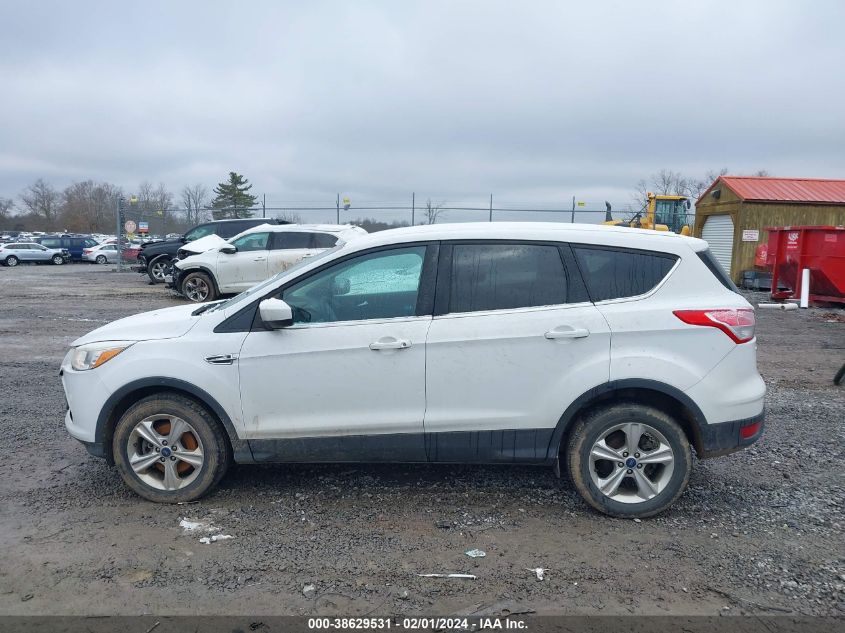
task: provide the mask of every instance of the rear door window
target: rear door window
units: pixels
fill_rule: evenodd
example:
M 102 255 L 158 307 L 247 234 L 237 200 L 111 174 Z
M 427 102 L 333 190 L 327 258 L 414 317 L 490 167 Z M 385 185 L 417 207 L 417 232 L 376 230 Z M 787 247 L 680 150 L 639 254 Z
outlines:
M 295 231 L 287 231 L 273 233 L 274 239 L 272 250 L 304 249 L 308 249 L 312 248 L 312 234 L 307 232 Z
M 449 300 L 449 313 L 460 313 L 565 304 L 567 292 L 567 277 L 558 247 L 550 245 L 499 243 L 495 244 L 454 244 L 452 253 Z
M 656 287 L 666 276 L 675 264 L 677 257 L 671 254 L 609 247 L 585 246 L 573 245 L 573 249 L 592 301 L 596 301 L 632 297 L 644 294 Z

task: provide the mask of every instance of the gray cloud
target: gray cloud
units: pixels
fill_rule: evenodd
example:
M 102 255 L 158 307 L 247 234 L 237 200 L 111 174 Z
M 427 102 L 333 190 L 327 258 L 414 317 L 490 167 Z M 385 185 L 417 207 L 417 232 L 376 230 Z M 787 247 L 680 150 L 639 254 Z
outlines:
M 426 2 L 317 2 L 280 4 L 276 2 L 78 2 L 3 3 L 0 8 L 3 37 L 0 41 L 0 195 L 13 196 L 38 176 L 62 185 L 83 177 L 114 182 L 130 191 L 143 179 L 178 188 L 193 181 L 213 185 L 233 169 L 244 173 L 270 201 L 331 201 L 338 190 L 358 200 L 406 200 L 412 190 L 435 199 L 484 201 L 491 191 L 501 203 L 567 202 L 572 197 L 626 202 L 636 181 L 664 167 L 697 176 L 724 165 L 741 174 L 763 168 L 777 175 L 842 177 L 845 170 L 845 77 L 840 68 L 845 49 L 841 36 L 845 5 L 835 0 L 804 3 L 763 1 L 694 3 Z

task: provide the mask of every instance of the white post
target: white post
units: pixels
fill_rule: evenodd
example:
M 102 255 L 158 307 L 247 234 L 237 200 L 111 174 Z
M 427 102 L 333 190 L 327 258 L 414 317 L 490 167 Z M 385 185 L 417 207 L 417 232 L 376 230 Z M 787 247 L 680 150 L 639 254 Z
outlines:
M 806 268 L 802 270 L 800 301 L 800 308 L 808 308 L 809 303 L 810 285 L 810 269 Z

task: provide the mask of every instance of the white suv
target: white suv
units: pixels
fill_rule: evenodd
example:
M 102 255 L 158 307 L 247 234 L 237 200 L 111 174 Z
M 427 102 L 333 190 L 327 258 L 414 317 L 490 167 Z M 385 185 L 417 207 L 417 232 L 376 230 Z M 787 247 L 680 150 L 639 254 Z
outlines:
M 184 247 L 179 252 L 180 259 L 174 265 L 169 286 L 175 289 L 191 301 L 198 302 L 213 300 L 221 295 L 241 292 L 277 273 L 282 272 L 301 260 L 333 247 L 339 242 L 346 242 L 368 234 L 364 229 L 349 225 L 316 224 L 312 225 L 279 225 L 263 224 L 244 231 L 225 242 L 215 236 L 208 236 Z M 198 243 L 214 238 L 218 245 L 198 253 L 181 258 L 184 251 L 197 248 Z
M 576 488 L 590 505 L 613 516 L 646 517 L 667 508 L 685 489 L 691 469 L 691 445 L 700 459 L 725 454 L 755 442 L 762 434 L 765 386 L 756 368 L 755 313 L 715 262 L 703 240 L 629 228 L 539 223 L 495 223 L 422 226 L 376 233 L 323 252 L 225 302 L 165 309 L 118 320 L 75 341 L 60 370 L 68 402 L 66 428 L 94 454 L 113 462 L 127 485 L 147 500 L 184 502 L 204 495 L 220 481 L 231 462 L 447 462 L 516 463 L 566 467 Z

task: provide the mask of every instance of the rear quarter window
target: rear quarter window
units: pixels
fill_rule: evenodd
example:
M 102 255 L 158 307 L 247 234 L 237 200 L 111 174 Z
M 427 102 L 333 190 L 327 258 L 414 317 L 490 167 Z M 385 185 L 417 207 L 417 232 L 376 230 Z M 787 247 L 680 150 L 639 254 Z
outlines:
M 577 262 L 585 281 L 592 301 L 597 301 L 633 297 L 647 293 L 657 286 L 667 275 L 677 260 L 677 256 L 666 253 L 607 247 L 573 245 Z

